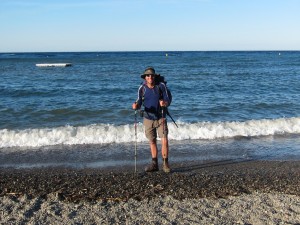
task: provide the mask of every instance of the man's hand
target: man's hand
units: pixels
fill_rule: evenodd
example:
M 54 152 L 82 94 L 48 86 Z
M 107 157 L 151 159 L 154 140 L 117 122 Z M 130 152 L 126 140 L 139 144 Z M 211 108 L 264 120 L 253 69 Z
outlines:
M 159 102 L 161 107 L 167 107 L 168 106 L 168 102 L 166 101 L 160 100 Z
M 135 110 L 137 110 L 139 107 L 139 105 L 135 102 L 132 104 L 132 108 Z

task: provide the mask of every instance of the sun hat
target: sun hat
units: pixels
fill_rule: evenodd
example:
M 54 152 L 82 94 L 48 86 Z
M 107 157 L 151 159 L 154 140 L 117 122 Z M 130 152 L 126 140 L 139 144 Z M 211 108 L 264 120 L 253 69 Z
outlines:
M 141 78 L 145 79 L 145 76 L 148 75 L 152 75 L 157 76 L 156 72 L 155 74 L 155 69 L 152 67 L 147 67 L 144 72 L 141 76 Z

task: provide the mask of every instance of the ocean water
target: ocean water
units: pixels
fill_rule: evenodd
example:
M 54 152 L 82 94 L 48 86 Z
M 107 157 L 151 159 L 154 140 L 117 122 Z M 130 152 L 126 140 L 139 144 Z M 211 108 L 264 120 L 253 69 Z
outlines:
M 241 52 L 94 52 L 48 53 L 0 53 L 0 163 L 2 167 L 13 166 L 20 167 L 65 165 L 70 166 L 99 167 L 103 166 L 132 164 L 135 146 L 137 141 L 139 163 L 143 164 L 150 158 L 149 147 L 143 132 L 142 119 L 137 117 L 137 138 L 135 134 L 135 115 L 131 107 L 137 96 L 137 90 L 142 80 L 140 76 L 146 66 L 154 66 L 156 71 L 165 77 L 173 96 L 173 101 L 169 110 L 179 127 L 178 129 L 168 118 L 170 146 L 170 158 L 174 161 L 203 160 L 270 159 L 268 160 L 300 159 L 300 51 L 243 51 Z M 72 67 L 51 67 L 45 68 L 35 67 L 39 63 L 72 63 Z

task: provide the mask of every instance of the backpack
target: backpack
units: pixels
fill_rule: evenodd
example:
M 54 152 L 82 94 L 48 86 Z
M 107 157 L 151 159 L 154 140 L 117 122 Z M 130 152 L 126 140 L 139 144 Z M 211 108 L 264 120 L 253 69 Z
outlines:
M 171 105 L 172 99 L 172 95 L 170 90 L 167 85 L 167 81 L 165 80 L 164 76 L 161 76 L 160 74 L 157 74 L 156 78 L 155 76 L 155 85 L 159 85 L 159 83 L 161 83 L 165 84 L 166 90 L 167 90 L 167 94 L 169 98 L 170 102 L 169 101 L 169 105 Z M 160 95 L 162 95 L 162 91 L 159 87 Z

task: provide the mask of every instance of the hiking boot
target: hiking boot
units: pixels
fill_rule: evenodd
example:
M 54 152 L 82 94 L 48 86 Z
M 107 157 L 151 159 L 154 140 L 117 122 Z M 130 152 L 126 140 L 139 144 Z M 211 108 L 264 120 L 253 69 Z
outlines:
M 164 160 L 163 165 L 163 171 L 166 173 L 170 173 L 171 171 L 170 167 L 167 160 Z
M 159 170 L 157 161 L 152 161 L 152 163 L 145 168 L 145 172 L 154 172 Z

